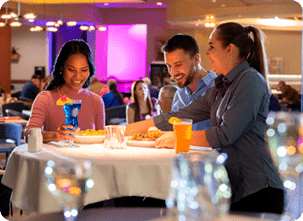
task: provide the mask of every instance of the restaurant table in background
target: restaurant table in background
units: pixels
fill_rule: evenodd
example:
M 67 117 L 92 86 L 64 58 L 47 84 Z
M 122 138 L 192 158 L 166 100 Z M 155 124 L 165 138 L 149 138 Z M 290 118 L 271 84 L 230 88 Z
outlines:
M 78 221 L 82 220 L 89 221 L 95 221 L 99 220 L 106 221 L 148 221 L 146 220 L 155 221 L 176 221 L 171 217 L 166 217 L 166 208 L 104 208 L 99 209 L 94 209 L 84 210 L 80 212 L 77 218 Z M 280 221 L 281 217 L 277 215 L 273 214 L 259 213 L 250 213 L 252 214 L 227 215 L 220 217 L 214 219 L 213 221 L 258 221 L 263 220 Z M 25 214 L 20 217 L 6 217 L 11 221 L 50 221 L 48 220 L 64 221 L 64 218 L 61 212 L 56 213 L 40 214 L 33 214 L 27 215 Z
M 3 178 L 2 183 L 13 190 L 11 201 L 13 205 L 27 212 L 31 212 L 48 213 L 61 211 L 56 198 L 46 189 L 44 171 L 46 164 L 48 160 L 65 159 L 80 159 L 90 160 L 92 163 L 94 186 L 84 197 L 84 205 L 120 197 L 129 196 L 145 196 L 164 200 L 168 196 L 171 177 L 171 163 L 176 155 L 175 150 L 171 149 L 163 149 L 132 147 L 128 147 L 125 149 L 117 150 L 105 149 L 102 144 L 82 145 L 78 148 L 63 148 L 57 143 L 51 143 L 47 144 L 43 144 L 43 152 L 29 153 L 27 143 L 15 148 L 11 155 Z M 210 152 L 209 151 L 200 152 L 206 154 Z

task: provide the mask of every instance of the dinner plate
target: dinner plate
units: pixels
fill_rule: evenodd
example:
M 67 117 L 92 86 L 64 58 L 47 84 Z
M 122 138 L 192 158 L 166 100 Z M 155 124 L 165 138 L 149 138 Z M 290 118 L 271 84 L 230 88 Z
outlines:
M 155 141 L 139 141 L 129 140 L 129 138 L 126 138 L 126 144 L 130 146 L 141 147 L 153 148 L 155 145 Z
M 76 134 L 75 138 L 76 138 L 74 142 L 77 143 L 85 144 L 89 144 L 102 143 L 105 139 L 105 135 L 95 136 L 77 136 Z

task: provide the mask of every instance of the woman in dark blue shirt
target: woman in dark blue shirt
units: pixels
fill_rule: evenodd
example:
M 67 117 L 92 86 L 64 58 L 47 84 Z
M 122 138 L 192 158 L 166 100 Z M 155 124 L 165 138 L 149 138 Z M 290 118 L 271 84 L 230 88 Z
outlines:
M 164 131 L 172 130 L 172 125 L 168 123 L 169 117 L 188 118 L 193 119 L 193 124 L 202 120 L 210 119 L 213 127 L 207 130 L 193 131 L 191 145 L 198 146 L 211 147 L 228 156 L 225 166 L 228 173 L 232 191 L 230 211 L 236 211 L 282 213 L 284 205 L 284 194 L 282 182 L 269 154 L 264 137 L 270 96 L 266 81 L 267 67 L 266 57 L 261 32 L 252 26 L 245 27 L 236 23 L 223 23 L 216 27 L 209 38 L 209 46 L 206 56 L 211 62 L 212 70 L 220 75 L 215 79 L 215 87 L 208 89 L 204 96 L 200 96 L 188 106 L 175 113 L 171 112 L 126 127 L 126 135 L 143 132 L 153 125 Z M 173 132 L 168 132 L 156 141 L 156 148 L 164 147 L 173 148 L 175 144 Z

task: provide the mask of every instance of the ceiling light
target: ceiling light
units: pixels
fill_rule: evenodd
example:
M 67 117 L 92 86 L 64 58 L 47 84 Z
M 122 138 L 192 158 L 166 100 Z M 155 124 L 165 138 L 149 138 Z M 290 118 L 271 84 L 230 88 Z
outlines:
M 31 27 L 30 29 L 32 32 L 36 32 L 44 30 L 43 29 L 43 28 L 39 26 L 35 26 L 37 27 Z
M 85 31 L 87 31 L 89 29 L 88 26 L 84 25 L 81 25 L 80 28 L 80 30 Z
M 48 31 L 55 32 L 59 30 L 55 27 L 49 27 L 45 29 Z
M 77 24 L 77 22 L 75 21 L 70 21 L 65 24 L 68 26 L 76 26 Z
M 32 13 L 28 13 L 23 16 L 23 17 L 28 20 L 33 20 L 37 17 Z
M 106 31 L 107 29 L 108 28 L 102 26 L 97 29 L 100 31 Z
M 48 21 L 46 24 L 46 26 L 54 26 L 55 24 L 55 22 L 53 21 Z
M 21 25 L 22 24 L 18 21 L 14 21 L 10 23 L 10 26 L 15 27 L 20 27 Z
M 155 4 L 160 6 L 164 4 L 161 2 L 158 2 Z
M 95 27 L 94 26 L 90 26 L 89 29 L 89 31 L 91 31 L 95 30 Z
M 58 20 L 57 23 L 59 26 L 63 25 L 63 24 L 62 20 Z
M 7 25 L 3 22 L 0 22 L 0 27 L 3 27 Z
M 11 19 L 11 15 L 9 14 L 4 14 L 0 17 L 3 19 Z
M 10 12 L 11 19 L 12 18 L 17 18 L 19 16 L 13 12 Z

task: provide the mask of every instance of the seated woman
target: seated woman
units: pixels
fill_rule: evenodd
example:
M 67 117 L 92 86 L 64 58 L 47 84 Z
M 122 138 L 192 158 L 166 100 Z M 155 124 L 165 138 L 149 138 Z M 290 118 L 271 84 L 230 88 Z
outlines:
M 29 134 L 29 129 L 34 128 L 42 128 L 43 142 L 47 142 L 65 140 L 71 140 L 75 138 L 69 134 L 75 134 L 75 132 L 65 128 L 72 128 L 72 125 L 65 125 L 65 116 L 63 106 L 58 106 L 57 101 L 61 99 L 63 101 L 67 98 L 74 100 L 82 100 L 81 108 L 78 115 L 79 124 L 80 130 L 91 129 L 103 129 L 104 125 L 104 105 L 101 97 L 85 89 L 89 86 L 91 77 L 95 74 L 95 69 L 91 51 L 87 43 L 82 40 L 72 40 L 63 45 L 57 57 L 52 74 L 53 78 L 44 91 L 37 96 L 33 104 L 31 117 L 25 131 L 25 138 L 26 142 Z
M 132 83 L 131 94 L 133 102 L 127 105 L 126 111 L 126 115 L 127 121 L 128 124 L 144 120 L 157 115 L 157 111 L 156 106 L 157 101 L 154 97 L 153 100 L 150 96 L 149 90 L 147 84 L 142 80 L 138 80 Z
M 109 86 L 109 92 L 103 95 L 102 98 L 104 102 L 105 106 L 105 108 L 113 107 L 121 105 L 124 105 L 123 97 L 120 92 L 117 91 L 117 85 L 115 81 L 111 81 L 113 82 L 110 82 L 108 86 Z

